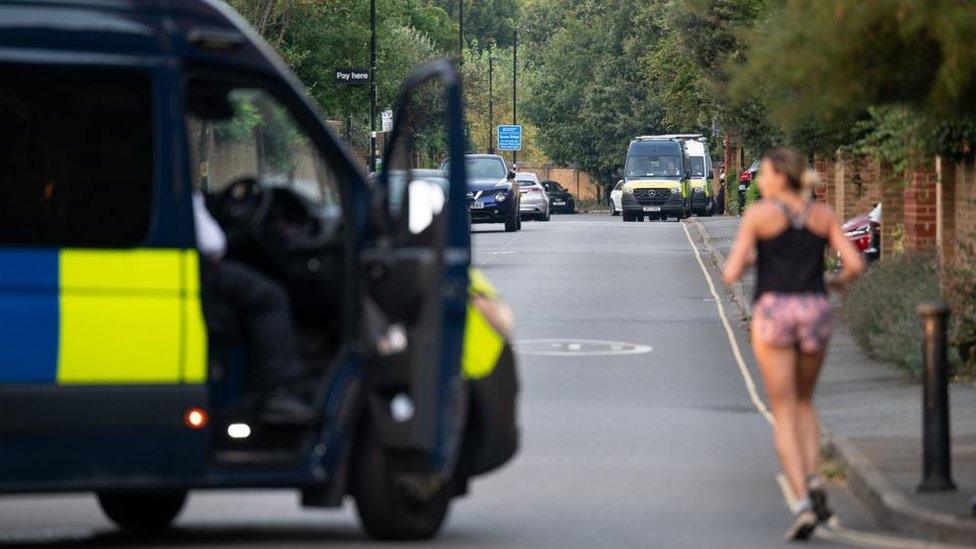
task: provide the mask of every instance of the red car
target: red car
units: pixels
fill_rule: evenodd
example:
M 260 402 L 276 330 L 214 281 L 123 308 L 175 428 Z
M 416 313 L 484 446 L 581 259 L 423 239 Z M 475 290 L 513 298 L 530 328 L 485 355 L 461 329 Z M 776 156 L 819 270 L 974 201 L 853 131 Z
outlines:
M 739 182 L 740 180 L 740 190 L 743 184 L 747 187 L 754 181 L 755 177 L 759 170 L 760 166 L 760 160 L 755 160 L 748 168 L 740 173 Z
M 881 228 L 881 204 L 877 203 L 870 213 L 860 215 L 845 221 L 842 226 L 845 235 L 869 261 L 880 258 Z

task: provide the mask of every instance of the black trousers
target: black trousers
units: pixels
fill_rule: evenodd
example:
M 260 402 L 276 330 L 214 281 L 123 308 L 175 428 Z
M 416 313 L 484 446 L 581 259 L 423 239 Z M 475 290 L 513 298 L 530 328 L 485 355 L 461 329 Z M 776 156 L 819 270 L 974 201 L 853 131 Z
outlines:
M 217 310 L 228 307 L 245 334 L 254 368 L 250 377 L 258 388 L 268 390 L 297 382 L 304 372 L 296 341 L 296 333 L 287 295 L 279 284 L 246 265 L 230 260 L 205 261 L 202 267 L 202 288 L 204 296 L 204 310 L 209 323 L 215 317 L 220 316 Z

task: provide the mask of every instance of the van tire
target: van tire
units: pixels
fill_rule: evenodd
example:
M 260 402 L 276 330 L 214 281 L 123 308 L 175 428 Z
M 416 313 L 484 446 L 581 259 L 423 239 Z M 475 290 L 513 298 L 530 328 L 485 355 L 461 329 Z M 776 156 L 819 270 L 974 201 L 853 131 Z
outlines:
M 366 421 L 360 431 L 355 447 L 351 481 L 351 490 L 362 526 L 370 537 L 379 540 L 394 540 L 398 541 L 430 539 L 437 535 L 449 511 L 451 495 L 451 483 L 446 482 L 424 502 L 412 500 L 398 487 L 385 453 L 376 441 L 371 425 Z
M 104 514 L 121 529 L 128 531 L 149 532 L 162 530 L 168 528 L 183 508 L 188 493 L 184 490 L 160 491 L 145 491 L 97 492 L 98 502 Z

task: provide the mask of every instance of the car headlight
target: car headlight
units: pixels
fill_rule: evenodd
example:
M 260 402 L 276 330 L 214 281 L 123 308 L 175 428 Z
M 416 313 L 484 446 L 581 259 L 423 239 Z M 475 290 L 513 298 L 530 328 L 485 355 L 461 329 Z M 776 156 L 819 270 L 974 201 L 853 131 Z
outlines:
M 496 193 L 494 197 L 496 202 L 502 202 L 506 200 L 507 198 L 507 194 L 502 192 L 498 192 L 500 193 Z

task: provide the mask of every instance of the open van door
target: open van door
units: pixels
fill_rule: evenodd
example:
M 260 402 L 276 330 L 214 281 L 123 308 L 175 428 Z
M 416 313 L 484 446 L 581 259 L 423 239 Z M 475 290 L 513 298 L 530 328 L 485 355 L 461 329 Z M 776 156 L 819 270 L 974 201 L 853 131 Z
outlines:
M 424 65 L 405 82 L 397 99 L 393 130 L 387 141 L 381 172 L 372 192 L 370 218 L 372 236 L 361 259 L 365 283 L 364 334 L 371 351 L 364 367 L 369 437 L 382 452 L 384 461 L 398 477 L 397 485 L 415 485 L 422 491 L 448 485 L 456 464 L 467 409 L 466 388 L 461 377 L 461 356 L 467 297 L 470 239 L 467 215 L 462 99 L 458 73 L 450 62 L 443 60 Z M 431 177 L 429 168 L 438 166 L 445 156 L 450 158 L 450 172 Z

